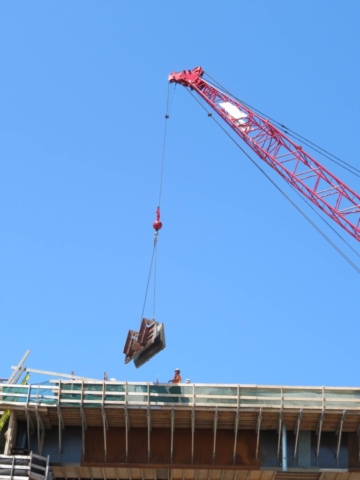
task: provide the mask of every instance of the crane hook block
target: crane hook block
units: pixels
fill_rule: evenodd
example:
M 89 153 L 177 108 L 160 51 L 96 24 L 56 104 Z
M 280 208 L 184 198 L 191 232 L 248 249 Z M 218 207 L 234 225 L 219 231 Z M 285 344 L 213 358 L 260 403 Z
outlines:
M 156 219 L 153 224 L 153 227 L 156 231 L 157 233 L 162 227 L 162 222 L 160 220 L 160 208 L 158 207 L 156 211 Z

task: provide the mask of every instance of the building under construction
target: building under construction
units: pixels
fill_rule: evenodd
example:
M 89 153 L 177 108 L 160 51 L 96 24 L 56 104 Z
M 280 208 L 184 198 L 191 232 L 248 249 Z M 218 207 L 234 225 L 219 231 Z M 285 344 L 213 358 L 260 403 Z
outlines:
M 134 383 L 85 379 L 69 375 L 67 379 L 53 378 L 42 384 L 19 384 L 22 375 L 30 371 L 20 363 L 6 383 L 0 384 L 1 435 L 0 480 L 50 480 L 191 480 L 266 480 L 270 479 L 349 480 L 360 480 L 360 388 L 292 387 L 247 385 Z
M 26 355 L 10 377 L 0 385 L 0 480 L 162 480 L 336 480 L 360 480 L 360 388 L 265 386 L 251 385 L 134 383 L 82 378 L 71 375 L 48 375 L 51 380 L 40 384 L 27 384 L 27 374 L 32 370 L 23 366 Z M 291 140 L 284 133 L 243 104 L 204 80 L 201 66 L 193 70 L 170 74 L 169 82 L 180 84 L 193 91 L 264 161 L 354 238 L 360 242 L 360 197 Z M 139 331 L 129 330 L 124 349 L 126 363 L 134 360 L 135 366 L 140 366 L 166 346 L 163 324 L 143 318 Z M 154 251 L 158 232 L 162 225 L 159 207 L 156 212 Z

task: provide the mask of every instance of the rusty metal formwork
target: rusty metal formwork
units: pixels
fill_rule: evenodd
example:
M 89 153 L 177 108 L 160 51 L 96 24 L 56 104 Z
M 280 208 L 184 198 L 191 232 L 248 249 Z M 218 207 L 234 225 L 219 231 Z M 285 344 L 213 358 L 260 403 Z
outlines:
M 136 368 L 140 367 L 163 349 L 165 348 L 165 337 L 164 324 L 149 319 L 143 318 L 138 332 L 133 330 L 129 330 L 124 347 L 123 353 L 125 353 L 125 364 L 126 364 L 133 360 Z

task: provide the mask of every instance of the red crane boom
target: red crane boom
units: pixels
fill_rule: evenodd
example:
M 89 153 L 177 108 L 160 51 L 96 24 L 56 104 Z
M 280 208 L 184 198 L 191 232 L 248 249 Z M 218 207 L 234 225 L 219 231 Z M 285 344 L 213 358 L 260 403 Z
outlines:
M 221 91 L 210 83 L 202 78 L 204 71 L 200 66 L 190 70 L 170 73 L 168 81 L 178 83 L 193 90 L 209 104 L 215 111 L 242 139 L 258 156 L 275 170 L 289 183 L 360 242 L 360 196 L 346 185 L 307 153 L 267 120 L 255 113 L 248 107 Z

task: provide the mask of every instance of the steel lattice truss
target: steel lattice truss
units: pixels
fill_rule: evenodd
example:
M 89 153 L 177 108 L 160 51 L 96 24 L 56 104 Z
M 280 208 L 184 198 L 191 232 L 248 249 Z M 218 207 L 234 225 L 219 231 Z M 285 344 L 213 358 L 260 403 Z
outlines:
M 255 153 L 282 176 L 289 183 L 360 242 L 360 196 L 351 189 L 302 149 L 301 145 L 297 145 L 271 123 L 254 112 L 246 106 L 218 89 L 202 78 L 204 72 L 200 66 L 190 71 L 169 74 L 169 82 L 176 82 L 197 92 Z

